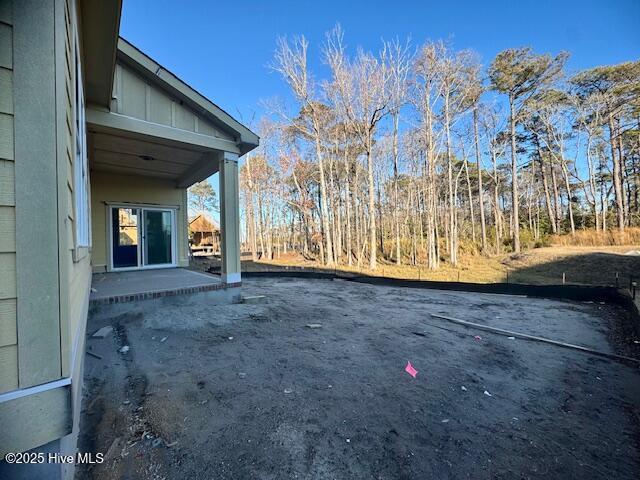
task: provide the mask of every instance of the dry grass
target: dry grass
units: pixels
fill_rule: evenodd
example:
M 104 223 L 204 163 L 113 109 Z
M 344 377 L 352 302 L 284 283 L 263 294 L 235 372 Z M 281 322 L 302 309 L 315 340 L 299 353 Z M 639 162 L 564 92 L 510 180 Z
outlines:
M 463 255 L 457 268 L 443 262 L 438 270 L 430 271 L 425 267 L 415 267 L 407 265 L 398 266 L 392 263 L 380 262 L 378 269 L 371 271 L 363 265 L 360 269 L 356 266 L 340 265 L 334 269 L 338 271 L 358 273 L 396 278 L 441 281 L 456 281 L 478 283 L 489 283 L 506 282 L 549 285 L 562 284 L 564 273 L 566 284 L 597 285 L 616 285 L 616 272 L 619 286 L 627 285 L 631 276 L 640 277 L 640 256 L 628 253 L 640 250 L 640 246 L 578 247 L 557 246 L 530 250 L 520 254 L 508 254 L 491 256 L 477 255 Z M 327 271 L 326 267 L 295 254 L 287 254 L 268 262 L 264 261 L 253 262 L 248 259 L 243 259 L 242 266 L 243 271 L 264 271 L 295 267 L 303 267 L 310 270 Z
M 605 233 L 592 230 L 578 230 L 574 236 L 568 235 L 554 235 L 549 238 L 549 244 L 553 246 L 627 246 L 640 245 L 640 228 L 627 228 L 623 233 L 615 229 L 609 230 Z

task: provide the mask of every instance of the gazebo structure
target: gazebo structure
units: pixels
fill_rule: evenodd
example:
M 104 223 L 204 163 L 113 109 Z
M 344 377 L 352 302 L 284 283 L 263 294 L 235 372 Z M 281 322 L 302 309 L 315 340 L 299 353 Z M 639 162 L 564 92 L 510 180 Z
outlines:
M 189 243 L 192 254 L 204 253 L 208 254 L 220 252 L 220 229 L 217 222 L 204 212 L 200 212 L 189 220 Z

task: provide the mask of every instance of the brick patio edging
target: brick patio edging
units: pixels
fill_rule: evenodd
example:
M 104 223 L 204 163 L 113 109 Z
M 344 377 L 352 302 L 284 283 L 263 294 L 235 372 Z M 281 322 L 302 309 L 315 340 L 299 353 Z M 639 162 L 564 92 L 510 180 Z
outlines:
M 100 305 L 125 303 L 165 297 L 181 295 L 197 293 L 241 287 L 242 282 L 226 283 L 204 285 L 198 286 L 164 290 L 160 291 L 146 292 L 108 297 L 90 300 L 90 307 Z

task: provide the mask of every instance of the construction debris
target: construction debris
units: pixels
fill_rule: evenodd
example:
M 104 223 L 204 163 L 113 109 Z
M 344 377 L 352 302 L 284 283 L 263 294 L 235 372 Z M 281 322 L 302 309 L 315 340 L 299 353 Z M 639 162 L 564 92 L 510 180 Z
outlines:
M 262 303 L 266 300 L 266 296 L 264 295 L 257 295 L 253 296 L 246 296 L 242 298 L 242 303 L 249 304 L 257 304 Z
M 113 331 L 113 327 L 111 326 L 104 326 L 96 331 L 92 336 L 92 338 L 104 338 L 111 334 Z
M 508 336 L 550 344 L 565 348 L 577 350 L 590 354 L 608 358 L 614 360 L 637 365 L 640 364 L 640 360 L 630 357 L 594 350 L 590 348 L 549 339 L 521 333 L 467 321 L 432 313 L 431 317 L 437 318 L 445 320 L 472 328 L 480 329 L 501 335 Z
M 118 437 L 113 440 L 104 457 L 104 461 L 110 460 L 114 455 L 117 449 L 120 448 L 123 441 L 122 438 Z

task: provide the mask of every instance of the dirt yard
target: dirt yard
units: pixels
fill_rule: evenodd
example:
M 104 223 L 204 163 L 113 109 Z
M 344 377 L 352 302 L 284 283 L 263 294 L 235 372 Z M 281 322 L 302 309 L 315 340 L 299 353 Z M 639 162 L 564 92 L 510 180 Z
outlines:
M 640 356 L 640 345 L 624 329 L 625 313 L 616 306 L 497 295 L 381 287 L 344 281 L 263 278 L 244 280 L 244 295 L 267 295 L 266 303 L 214 306 L 197 304 L 165 308 L 144 314 L 90 319 L 88 333 L 112 324 L 115 333 L 103 339 L 88 338 L 87 349 L 103 358 L 86 357 L 80 450 L 107 453 L 107 463 L 77 470 L 78 479 L 266 479 L 309 478 L 313 479 L 540 478 L 640 479 L 640 371 L 638 367 L 559 347 L 474 330 L 429 316 L 436 313 L 590 347 L 598 350 Z M 415 379 L 403 370 L 408 360 L 419 371 Z

